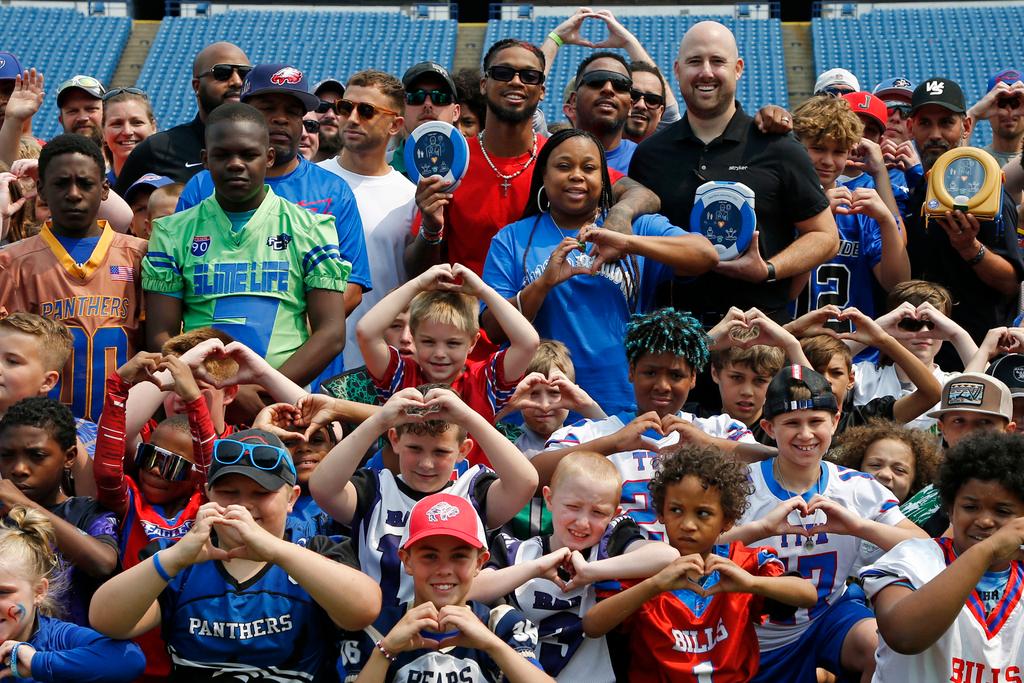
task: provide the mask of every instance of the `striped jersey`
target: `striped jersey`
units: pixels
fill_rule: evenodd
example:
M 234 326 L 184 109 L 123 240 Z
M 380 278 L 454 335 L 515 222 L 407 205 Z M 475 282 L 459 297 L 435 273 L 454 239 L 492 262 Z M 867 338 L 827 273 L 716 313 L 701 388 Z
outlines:
M 134 355 L 138 349 L 143 315 L 142 279 L 141 270 L 147 241 L 117 232 L 103 221 L 99 221 L 102 231 L 93 252 L 85 263 L 76 263 L 47 223 L 38 235 L 14 243 L 0 250 L 0 313 L 25 311 L 63 322 L 68 328 L 74 341 L 72 354 L 50 396 L 68 406 L 76 417 L 97 422 L 103 406 L 105 381 L 108 375 Z
M 266 196 L 246 225 L 236 232 L 214 196 L 185 211 L 155 221 L 149 251 L 143 263 L 143 283 L 145 290 L 182 298 L 184 330 L 208 326 L 219 328 L 266 358 L 272 366 L 278 367 L 309 339 L 306 317 L 306 292 L 313 289 L 344 291 L 352 265 L 340 253 L 333 217 L 314 214 L 275 195 L 268 187 Z

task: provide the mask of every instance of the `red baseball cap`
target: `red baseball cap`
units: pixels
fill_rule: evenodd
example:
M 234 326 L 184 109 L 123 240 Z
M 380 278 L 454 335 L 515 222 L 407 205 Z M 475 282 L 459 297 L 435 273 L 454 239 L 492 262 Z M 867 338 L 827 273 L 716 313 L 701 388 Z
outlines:
M 400 548 L 405 548 L 427 537 L 443 535 L 455 537 L 481 550 L 487 547 L 484 527 L 476 511 L 468 500 L 460 496 L 444 493 L 437 493 L 424 498 L 415 505 L 410 513 Z
M 856 114 L 867 116 L 875 120 L 881 127 L 884 130 L 887 124 L 888 114 L 886 104 L 880 97 L 864 91 L 859 91 L 842 95 Z

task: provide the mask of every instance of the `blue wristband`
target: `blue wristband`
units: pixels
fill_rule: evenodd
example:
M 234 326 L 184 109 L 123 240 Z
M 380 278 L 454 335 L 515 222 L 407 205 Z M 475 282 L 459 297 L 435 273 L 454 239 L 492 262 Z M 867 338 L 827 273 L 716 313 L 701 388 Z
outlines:
M 12 677 L 16 680 L 24 680 L 30 678 L 31 674 L 28 676 L 21 676 L 18 669 L 18 661 L 17 657 L 19 648 L 23 645 L 28 645 L 24 642 L 16 642 L 13 647 L 10 654 L 9 662 L 8 662 Z
M 172 578 L 167 572 L 162 565 L 159 559 L 159 553 L 157 553 L 152 556 L 153 564 L 154 568 L 160 577 L 166 582 L 171 582 Z

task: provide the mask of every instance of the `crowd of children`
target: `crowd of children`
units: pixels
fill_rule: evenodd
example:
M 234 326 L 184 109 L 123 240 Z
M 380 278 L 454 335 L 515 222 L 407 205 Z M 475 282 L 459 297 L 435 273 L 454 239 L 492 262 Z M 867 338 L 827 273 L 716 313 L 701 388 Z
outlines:
M 861 246 L 843 257 L 851 292 L 808 287 L 809 304 L 785 326 L 760 310 L 732 308 L 711 329 L 685 311 L 651 305 L 654 286 L 712 261 L 705 238 L 686 234 L 659 216 L 636 221 L 640 242 L 591 224 L 608 187 L 581 209 L 562 196 L 522 219 L 528 229 L 576 216 L 576 233 L 551 242 L 562 256 L 618 253 L 617 264 L 555 273 L 510 297 L 463 264 L 433 266 L 391 291 L 360 318 L 354 332 L 364 366 L 304 387 L 338 351 L 323 331 L 338 323 L 322 308 L 351 269 L 331 245 L 315 244 L 298 260 L 265 261 L 259 271 L 210 274 L 204 287 L 257 278 L 268 296 L 291 296 L 289 309 L 247 299 L 230 313 L 243 322 L 210 327 L 174 286 L 211 245 L 198 235 L 175 254 L 149 249 L 144 269 L 168 285 L 145 317 L 131 274 L 142 270 L 143 240 L 115 233 L 96 216 L 105 192 L 102 160 L 72 135 L 46 145 L 38 173 L 53 218 L 41 234 L 0 251 L 0 439 L 0 675 L 44 681 L 591 681 L 936 681 L 1010 683 L 1024 678 L 1024 437 L 1024 329 L 997 327 L 978 345 L 950 317 L 952 296 L 938 284 L 910 279 L 905 243 L 878 145 L 864 137 L 864 124 L 843 99 L 815 98 L 795 112 L 795 131 L 812 158 L 844 239 Z M 268 159 L 248 153 L 268 130 L 244 105 L 225 105 L 208 122 L 211 161 L 215 197 L 157 227 L 158 232 L 208 210 L 228 222 L 271 219 L 328 225 L 289 208 L 261 183 Z M 87 284 L 99 267 L 75 248 L 108 252 L 106 287 L 93 301 L 52 300 L 39 265 L 59 246 L 68 276 Z M 591 159 L 608 184 L 605 156 L 591 136 L 572 133 L 553 138 L 539 159 L 535 185 L 550 192 L 553 165 Z M 585 329 L 563 319 L 593 314 L 620 281 L 630 290 L 598 338 L 541 339 L 537 329 Z M 142 180 L 135 201 L 157 213 L 181 187 Z M 935 363 L 948 341 L 967 371 L 945 371 Z M 297 247 L 288 231 L 263 244 L 284 259 Z M 874 178 L 882 188 L 841 184 L 843 169 Z M 575 293 L 611 276 L 583 307 L 573 310 Z M 861 295 L 877 287 L 887 290 L 886 310 Z M 76 185 L 77 201 L 57 201 L 56 185 Z M 230 175 L 234 154 L 259 182 Z M 156 316 L 164 326 L 143 341 L 142 328 Z M 577 376 L 572 355 L 585 356 L 586 379 Z M 248 236 L 225 224 L 237 248 Z

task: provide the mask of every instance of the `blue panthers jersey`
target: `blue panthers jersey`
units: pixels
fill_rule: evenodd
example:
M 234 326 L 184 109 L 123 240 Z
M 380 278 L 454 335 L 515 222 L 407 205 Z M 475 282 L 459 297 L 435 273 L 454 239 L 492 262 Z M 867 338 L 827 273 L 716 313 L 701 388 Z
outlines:
M 174 577 L 159 597 L 162 621 L 162 634 L 172 661 L 172 680 L 189 682 L 210 680 L 236 682 L 259 680 L 286 681 L 336 681 L 337 630 L 329 616 L 298 583 L 277 565 L 268 564 L 255 576 L 244 582 L 236 581 L 218 561 L 207 561 L 187 568 Z M 324 537 L 313 537 L 306 546 L 312 551 L 351 565 L 351 559 L 343 544 L 336 544 Z
M 495 683 L 504 680 L 502 670 L 485 651 L 461 646 L 440 651 L 423 649 L 403 652 L 397 655 L 397 661 L 389 666 L 385 679 L 385 683 Z M 534 654 L 538 638 L 537 628 L 521 612 L 507 605 L 491 608 L 481 603 L 470 601 L 467 606 L 504 642 L 534 665 L 541 668 Z M 347 633 L 341 644 L 341 660 L 346 672 L 345 682 L 355 681 L 371 655 L 375 646 L 402 618 L 411 605 L 405 603 L 384 608 L 376 621 L 361 633 Z

